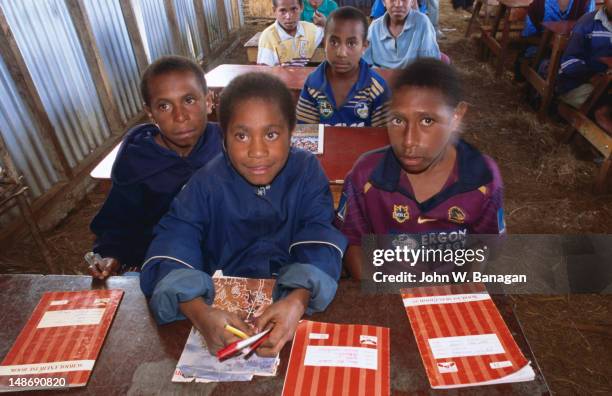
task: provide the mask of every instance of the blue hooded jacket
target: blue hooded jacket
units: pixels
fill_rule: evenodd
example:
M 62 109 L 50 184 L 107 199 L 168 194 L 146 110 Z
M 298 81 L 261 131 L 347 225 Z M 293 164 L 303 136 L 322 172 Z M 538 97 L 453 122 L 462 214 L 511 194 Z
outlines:
M 154 124 L 142 124 L 131 129 L 126 135 L 120 148 L 112 169 L 112 188 L 104 204 L 89 226 L 96 237 L 93 250 L 103 257 L 114 257 L 121 262 L 122 270 L 131 267 L 140 267 L 152 238 L 153 228 L 167 211 L 173 199 L 192 175 L 209 161 L 222 151 L 222 133 L 217 123 L 208 123 L 204 132 L 189 155 L 183 158 L 173 151 L 159 145 L 153 140 L 160 131 Z
M 140 278 L 141 289 L 149 299 L 152 311 L 158 323 L 166 323 L 185 318 L 180 311 L 180 303 L 202 296 L 208 304 L 213 304 L 214 288 L 211 277 L 216 270 L 222 270 L 224 275 L 254 278 L 277 277 L 273 296 L 275 300 L 282 298 L 291 290 L 301 288 L 309 290 L 311 295 L 307 313 L 322 311 L 334 298 L 341 269 L 341 261 L 346 245 L 346 238 L 332 224 L 334 213 L 329 183 L 319 162 L 310 152 L 293 148 L 284 167 L 268 187 L 257 187 L 250 184 L 235 170 L 225 152 L 211 161 L 194 175 L 173 202 L 170 209 L 155 228 L 155 238 L 149 248 Z

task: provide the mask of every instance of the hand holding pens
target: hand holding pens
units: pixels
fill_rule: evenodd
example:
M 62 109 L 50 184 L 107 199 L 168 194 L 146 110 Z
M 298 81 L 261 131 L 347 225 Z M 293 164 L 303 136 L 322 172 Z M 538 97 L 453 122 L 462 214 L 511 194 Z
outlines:
M 225 359 L 246 348 L 248 349 L 244 351 L 244 355 L 248 355 L 254 351 L 269 335 L 271 329 L 267 329 L 251 337 L 234 342 L 222 349 L 217 352 L 216 355 L 219 360 Z M 229 325 L 225 325 L 226 330 L 227 330 L 238 336 L 242 338 L 243 337 L 236 333 L 241 333 L 246 336 L 244 333 L 237 329 L 236 329 Z

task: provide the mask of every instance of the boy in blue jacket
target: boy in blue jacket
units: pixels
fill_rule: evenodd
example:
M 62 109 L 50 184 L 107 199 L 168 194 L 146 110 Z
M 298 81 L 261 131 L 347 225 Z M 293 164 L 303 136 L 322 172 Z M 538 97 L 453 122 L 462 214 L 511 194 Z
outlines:
M 249 73 L 236 78 L 224 89 L 220 99 L 219 118 L 224 135 L 225 151 L 194 175 L 174 201 L 168 214 L 161 219 L 155 230 L 155 237 L 149 248 L 140 278 L 142 291 L 150 300 L 150 307 L 160 325 L 187 317 L 203 336 L 212 353 L 238 339 L 223 328 L 227 323 L 247 333 L 253 332 L 237 315 L 211 307 L 214 297 L 214 288 L 211 276 L 216 270 L 222 270 L 224 275 L 257 278 L 277 277 L 273 295 L 275 302 L 256 319 L 253 331 L 273 327 L 270 336 L 258 350 L 259 355 L 274 356 L 292 337 L 298 322 L 303 314 L 324 310 L 334 297 L 340 273 L 342 256 L 346 246 L 346 239 L 332 224 L 334 215 L 332 199 L 327 179 L 317 159 L 310 152 L 290 147 L 290 136 L 296 122 L 292 96 L 284 84 L 274 76 L 262 73 Z
M 103 258 L 89 267 L 93 277 L 103 279 L 112 274 L 139 268 L 144 260 L 145 253 L 152 238 L 153 228 L 168 209 L 172 200 L 192 174 L 222 150 L 221 133 L 218 124 L 207 123 L 207 114 L 211 112 L 212 103 L 207 93 L 207 88 L 203 70 L 195 63 L 187 58 L 176 56 L 162 57 L 149 66 L 143 74 L 140 87 L 145 109 L 153 123 L 136 126 L 128 132 L 117 155 L 112 171 L 112 188 L 104 204 L 91 223 L 91 230 L 97 235 L 93 250 Z
M 556 91 L 560 94 L 559 99 L 576 108 L 580 107 L 592 93 L 595 87 L 590 81 L 594 77 L 608 71 L 608 67 L 601 59 L 605 57 L 612 57 L 612 0 L 606 0 L 603 7 L 596 11 L 586 14 L 579 19 L 573 30 L 567 46 L 562 58 L 556 86 Z M 612 94 L 604 93 L 595 109 L 595 121 L 612 136 Z

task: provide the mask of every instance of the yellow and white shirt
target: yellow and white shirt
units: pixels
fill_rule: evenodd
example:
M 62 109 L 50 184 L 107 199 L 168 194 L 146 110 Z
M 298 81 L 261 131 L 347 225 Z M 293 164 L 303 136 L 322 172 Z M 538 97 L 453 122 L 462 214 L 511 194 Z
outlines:
M 261 35 L 258 46 L 258 52 L 257 63 L 272 66 L 283 64 L 299 63 L 304 64 L 313 56 L 316 49 L 322 41 L 324 34 L 323 29 L 309 22 L 301 21 L 298 24 L 295 36 L 289 35 L 276 20 L 275 22 L 264 30 Z

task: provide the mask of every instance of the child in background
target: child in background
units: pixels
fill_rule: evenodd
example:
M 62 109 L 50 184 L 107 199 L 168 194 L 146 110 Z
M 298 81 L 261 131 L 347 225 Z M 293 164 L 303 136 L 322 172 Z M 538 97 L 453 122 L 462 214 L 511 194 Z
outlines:
M 308 62 L 323 39 L 323 29 L 310 22 L 299 21 L 303 8 L 303 0 L 272 0 L 276 21 L 262 32 L 259 42 L 257 63 L 272 66 L 282 65 L 291 66 L 303 66 Z
M 161 57 L 146 69 L 141 79 L 140 88 L 145 110 L 152 122 L 134 127 L 126 134 L 112 169 L 112 188 L 104 204 L 89 226 L 96 236 L 93 251 L 103 258 L 90 264 L 90 271 L 94 277 L 103 279 L 112 274 L 123 272 L 129 268 L 140 268 L 153 234 L 153 228 L 168 209 L 172 200 L 195 171 L 222 151 L 221 131 L 217 124 L 207 122 L 207 115 L 211 112 L 212 102 L 208 94 L 203 70 L 190 59 L 177 56 Z
M 328 16 L 338 7 L 337 3 L 333 0 L 307 0 L 304 4 L 304 9 L 301 15 L 301 20 L 304 21 L 311 22 L 320 27 L 324 27 Z
M 341 7 L 331 14 L 325 26 L 325 49 L 326 59 L 307 79 L 301 92 L 297 107 L 297 118 L 299 123 L 317 124 L 319 123 L 340 126 L 384 126 L 386 122 L 386 113 L 387 103 L 390 97 L 390 91 L 384 79 L 369 67 L 367 63 L 361 58 L 368 45 L 366 37 L 367 27 L 367 17 L 359 10 L 353 7 Z
M 427 16 L 411 8 L 412 0 L 384 0 L 387 11 L 384 16 L 373 21 L 370 26 L 367 39 L 370 44 L 364 55 L 364 60 L 370 65 L 393 69 L 403 68 L 417 58 L 430 57 L 440 59 L 440 51 L 436 39 L 436 31 Z
M 594 90 L 594 85 L 589 82 L 591 78 L 607 71 L 608 67 L 601 61 L 601 57 L 612 57 L 612 0 L 606 0 L 603 7 L 598 10 L 585 15 L 579 20 L 574 28 L 562 59 L 556 86 L 557 92 L 561 94 L 559 99 L 578 109 L 584 103 Z M 604 93 L 595 109 L 595 120 L 606 132 L 612 135 L 612 95 Z
M 305 312 L 310 313 L 324 310 L 334 297 L 341 269 L 341 259 L 346 246 L 346 239 L 332 224 L 334 213 L 328 181 L 316 157 L 307 151 L 290 147 L 290 137 L 296 121 L 292 95 L 283 83 L 274 76 L 263 73 L 249 73 L 236 78 L 223 90 L 220 100 L 219 117 L 225 140 L 225 151 L 194 175 L 174 201 L 168 214 L 159 222 L 140 277 L 142 290 L 150 300 L 150 306 L 157 321 L 162 324 L 187 317 L 202 334 L 212 353 L 237 339 L 223 327 L 227 323 L 251 334 L 250 328 L 234 314 L 211 307 L 214 297 L 214 288 L 211 276 L 216 270 L 222 270 L 224 275 L 257 278 L 277 277 L 273 295 L 275 302 L 260 315 L 255 323 L 255 331 L 272 326 L 271 335 L 257 352 L 264 356 L 273 356 L 291 339 L 299 320 Z
M 504 232 L 502 201 L 503 196 L 501 176 L 495 162 L 458 137 L 461 122 L 468 105 L 462 101 L 461 87 L 457 73 L 452 67 L 434 59 L 419 59 L 397 74 L 394 84 L 387 127 L 390 141 L 390 146 L 364 154 L 355 164 L 346 178 L 335 223 L 349 240 L 349 247 L 345 256 L 345 266 L 353 278 L 360 279 L 362 267 L 361 239 L 364 234 L 420 234 L 422 247 L 434 249 L 450 240 L 460 240 L 470 234 L 496 234 Z
M 542 22 L 576 20 L 586 13 L 593 11 L 595 8 L 595 0 L 535 0 L 528 6 L 528 13 L 525 19 L 525 26 L 522 32 L 522 37 L 530 37 L 542 33 Z M 535 54 L 535 48 L 532 56 Z

